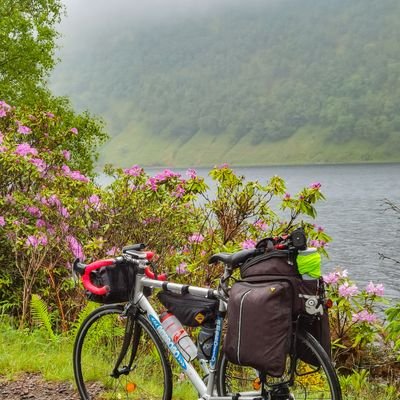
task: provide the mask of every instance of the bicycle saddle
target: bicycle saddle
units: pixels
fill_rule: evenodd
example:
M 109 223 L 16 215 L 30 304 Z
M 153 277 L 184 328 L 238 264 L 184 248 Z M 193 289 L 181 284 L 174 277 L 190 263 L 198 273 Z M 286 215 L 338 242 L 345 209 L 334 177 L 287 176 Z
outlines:
M 213 264 L 218 262 L 222 262 L 227 265 L 233 268 L 237 267 L 244 263 L 247 259 L 255 256 L 260 253 L 260 249 L 256 248 L 251 249 L 247 249 L 234 253 L 227 253 L 223 252 L 212 255 L 209 260 L 209 264 Z

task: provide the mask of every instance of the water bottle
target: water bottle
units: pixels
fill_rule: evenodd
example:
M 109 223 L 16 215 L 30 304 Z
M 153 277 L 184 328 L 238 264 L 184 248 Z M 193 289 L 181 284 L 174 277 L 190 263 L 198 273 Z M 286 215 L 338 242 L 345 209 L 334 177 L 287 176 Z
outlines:
M 197 354 L 199 359 L 211 360 L 214 339 L 215 329 L 215 323 L 207 323 L 202 326 L 198 336 L 197 349 Z
M 182 354 L 186 361 L 190 361 L 194 359 L 197 355 L 197 348 L 187 333 L 178 319 L 171 313 L 164 311 L 160 316 L 160 320 L 163 327 L 169 336 L 177 346 Z

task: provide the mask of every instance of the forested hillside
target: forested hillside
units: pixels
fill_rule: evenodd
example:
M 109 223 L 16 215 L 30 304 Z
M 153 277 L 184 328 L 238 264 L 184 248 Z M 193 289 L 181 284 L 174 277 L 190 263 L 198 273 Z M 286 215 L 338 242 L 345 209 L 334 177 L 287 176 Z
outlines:
M 127 12 L 100 22 L 89 19 L 73 33 L 65 36 L 60 56 L 62 60 L 52 77 L 52 86 L 57 93 L 70 95 L 76 105 L 104 116 L 113 138 L 103 150 L 101 160 L 123 166 L 138 163 L 144 165 L 207 165 L 224 162 L 243 165 L 257 165 L 273 163 L 393 161 L 400 161 L 400 2 L 396 0 L 267 0 L 231 1 L 199 13 L 177 17 L 147 19 L 141 23 Z

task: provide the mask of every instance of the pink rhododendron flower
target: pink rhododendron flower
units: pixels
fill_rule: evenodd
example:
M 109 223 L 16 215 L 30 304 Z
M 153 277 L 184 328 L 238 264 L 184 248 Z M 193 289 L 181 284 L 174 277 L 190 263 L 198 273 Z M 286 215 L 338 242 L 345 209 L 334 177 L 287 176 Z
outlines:
M 65 218 L 69 218 L 70 216 L 70 215 L 67 208 L 62 206 L 58 208 L 58 210 L 61 216 Z
M 285 193 L 284 198 L 283 196 L 284 200 L 289 200 L 291 197 L 290 193 Z
M 176 173 L 168 169 L 165 169 L 164 171 L 156 175 L 153 178 L 149 178 L 152 179 L 156 182 L 161 182 L 169 179 L 171 178 L 178 177 L 182 176 L 178 173 Z
M 254 224 L 255 227 L 263 231 L 266 231 L 268 229 L 268 225 L 263 221 L 259 220 L 257 220 Z
M 89 178 L 88 178 L 79 171 L 72 171 L 69 175 L 69 176 L 71 179 L 83 182 L 89 182 Z
M 4 139 L 4 135 L 0 132 L 0 144 L 2 144 Z
M 28 127 L 21 124 L 21 125 L 19 124 L 17 132 L 21 134 L 30 134 L 32 132 L 31 128 Z
M 6 222 L 3 216 L 0 216 L 0 226 L 3 227 L 6 225 Z
M 323 279 L 325 283 L 330 284 L 335 284 L 339 281 L 340 277 L 340 275 L 336 272 L 332 272 L 326 275 L 323 275 Z
M 313 182 L 315 183 L 311 183 L 309 186 L 310 190 L 311 189 L 319 190 L 321 187 L 322 186 L 321 183 L 317 182 Z
M 339 286 L 338 291 L 340 296 L 347 298 L 357 295 L 359 292 L 359 291 L 356 285 L 350 285 L 348 282 L 344 282 L 343 284 Z
M 190 168 L 190 170 L 189 168 L 186 172 L 186 176 L 187 176 L 192 179 L 195 179 L 197 177 L 197 173 L 196 170 Z
M 184 193 L 185 195 L 185 190 L 182 186 L 178 185 L 176 189 L 172 194 L 172 196 L 179 198 L 183 197 Z
M 2 118 L 6 116 L 7 114 L 7 112 L 11 110 L 11 106 L 4 102 L 5 101 L 0 101 L 0 118 Z
M 66 150 L 62 150 L 63 157 L 68 161 L 70 160 L 70 151 Z
M 366 310 L 362 310 L 361 312 L 352 314 L 352 321 L 355 322 L 361 322 L 374 323 L 376 322 L 378 318 L 377 317 L 374 313 L 370 313 L 370 312 Z
M 65 174 L 69 174 L 71 171 L 70 167 L 66 165 L 63 165 L 61 168 L 61 169 L 64 173 Z
M 246 239 L 248 240 L 243 241 L 241 244 L 242 249 L 250 249 L 255 248 L 256 243 L 255 241 L 251 239 Z
M 176 273 L 179 274 L 184 274 L 188 272 L 187 267 L 187 263 L 183 262 L 179 264 L 176 268 Z
M 38 241 L 40 245 L 45 246 L 48 244 L 48 239 L 46 235 L 43 234 L 39 236 Z
M 68 236 L 67 237 L 67 241 L 69 245 L 70 249 L 74 256 L 74 257 L 84 260 L 84 254 L 83 249 L 81 245 L 77 239 L 74 236 L 70 235 Z
M 224 169 L 229 168 L 229 167 L 228 163 L 224 163 L 216 167 L 219 169 Z
M 130 168 L 126 169 L 123 170 L 125 174 L 129 175 L 134 177 L 142 175 L 143 169 L 137 165 L 135 165 Z
M 70 178 L 74 180 L 85 182 L 89 182 L 89 178 L 88 178 L 79 171 L 74 171 L 70 169 L 71 168 L 66 165 L 63 165 L 61 168 L 65 176 Z
M 370 281 L 366 288 L 366 292 L 369 294 L 373 295 L 382 296 L 384 293 L 384 286 L 381 284 L 379 284 L 375 285 Z
M 4 153 L 7 149 L 7 147 L 5 146 L 0 146 L 0 153 Z
M 46 224 L 44 220 L 42 219 L 37 219 L 36 223 L 36 227 L 41 228 L 46 226 Z
M 61 207 L 61 202 L 57 196 L 58 195 L 53 194 L 46 200 L 44 197 L 43 199 L 51 206 Z M 45 203 L 41 202 L 45 205 Z
M 50 119 L 52 119 L 56 116 L 54 114 L 50 112 L 46 112 L 46 116 Z
M 39 241 L 37 237 L 33 235 L 31 235 L 27 237 L 25 244 L 27 247 L 31 247 L 35 248 L 39 245 Z
M 94 194 L 90 196 L 88 200 L 90 204 L 97 205 L 100 203 L 100 197 Z
M 42 215 L 42 214 L 38 207 L 34 206 L 27 206 L 26 209 L 27 212 L 33 216 L 40 218 Z
M 25 156 L 29 154 L 36 155 L 38 154 L 38 152 L 35 148 L 31 147 L 28 143 L 22 143 L 18 145 L 15 151 L 15 154 L 22 156 Z
M 32 158 L 28 161 L 31 163 L 36 166 L 38 171 L 40 172 L 44 172 L 47 168 L 48 167 L 45 161 L 39 158 Z
M 204 237 L 202 234 L 198 233 L 195 233 L 190 236 L 189 235 L 188 241 L 191 243 L 200 243 L 204 241 Z
M 146 186 L 151 187 L 149 188 L 153 191 L 157 191 L 157 179 L 153 177 L 149 178 L 146 182 Z
M 78 129 L 74 127 L 70 129 L 70 132 L 76 135 L 78 134 Z
M 310 243 L 311 247 L 319 248 L 323 248 L 326 244 L 326 242 L 322 240 L 311 240 Z

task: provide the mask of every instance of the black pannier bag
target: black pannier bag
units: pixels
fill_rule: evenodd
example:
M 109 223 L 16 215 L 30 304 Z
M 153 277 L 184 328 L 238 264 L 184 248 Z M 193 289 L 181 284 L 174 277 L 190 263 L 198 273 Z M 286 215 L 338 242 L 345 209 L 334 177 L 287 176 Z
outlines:
M 228 327 L 224 345 L 224 351 L 229 361 L 241 365 L 246 365 L 272 376 L 279 376 L 284 372 L 286 357 L 290 350 L 293 337 L 292 326 L 295 321 L 299 321 L 299 329 L 303 329 L 313 334 L 330 356 L 330 347 L 329 326 L 326 309 L 321 317 L 318 313 L 310 316 L 307 312 L 309 298 L 319 299 L 323 290 L 323 282 L 319 279 L 303 280 L 297 269 L 296 265 L 288 251 L 282 250 L 272 250 L 246 261 L 240 268 L 242 281 L 236 282 L 232 287 L 228 307 Z M 249 337 L 243 335 L 238 339 L 239 329 L 237 319 L 240 312 L 240 306 L 246 304 L 246 312 L 249 316 L 247 320 L 245 330 L 252 333 Z M 253 287 L 257 291 L 263 284 L 266 289 L 258 296 L 250 296 L 250 291 L 247 299 L 241 300 L 240 295 L 244 287 Z M 297 353 L 300 359 L 308 363 L 318 366 L 318 360 L 313 359 L 307 350 L 298 348 Z M 272 296 L 267 292 L 272 288 L 279 289 L 276 296 Z M 236 356 L 246 352 L 248 357 L 244 359 Z M 262 309 L 258 303 L 263 304 Z M 236 342 L 237 348 L 233 348 Z
M 182 294 L 175 293 L 168 291 L 162 291 L 157 294 L 157 296 L 160 302 L 166 307 L 168 311 L 175 315 L 184 326 L 196 327 L 215 320 L 218 307 L 218 299 L 210 299 L 203 297 L 195 296 L 188 293 Z
M 289 283 L 284 281 L 272 281 L 270 282 L 258 283 L 238 282 L 233 285 L 230 294 L 228 309 L 228 326 L 224 344 L 224 351 L 228 359 L 235 364 L 251 367 L 275 377 L 281 376 L 284 372 L 286 357 L 290 350 L 292 322 L 292 291 Z
M 91 272 L 91 280 L 94 285 L 99 287 L 106 286 L 110 289 L 106 295 L 96 295 L 87 291 L 88 299 L 95 302 L 105 304 L 109 304 L 126 302 L 133 298 L 136 273 L 136 266 L 124 262 L 117 265 L 106 266 Z

